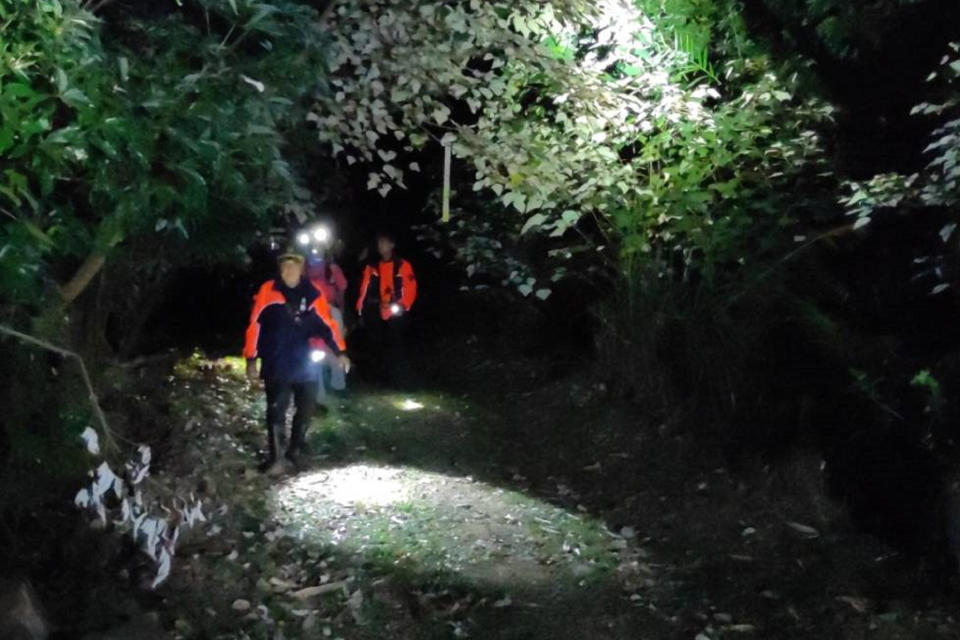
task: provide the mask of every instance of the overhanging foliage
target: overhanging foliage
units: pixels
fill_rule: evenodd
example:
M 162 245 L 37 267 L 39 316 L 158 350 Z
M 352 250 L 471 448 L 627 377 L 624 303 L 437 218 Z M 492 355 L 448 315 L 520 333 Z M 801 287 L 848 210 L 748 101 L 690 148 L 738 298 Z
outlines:
M 796 74 L 783 77 L 763 53 L 731 55 L 746 35 L 737 22 L 714 25 L 724 59 L 712 64 L 707 55 L 710 29 L 691 29 L 656 3 L 605 2 L 565 4 L 562 10 L 538 3 L 425 2 L 410 6 L 372 0 L 359 3 L 337 2 L 331 21 L 334 35 L 331 88 L 311 116 L 324 140 L 351 165 L 360 161 L 370 166 L 368 186 L 386 196 L 396 187 L 404 188 L 406 171 L 419 171 L 423 153 L 439 153 L 440 145 L 452 145 L 456 156 L 469 162 L 476 173 L 471 189 L 486 193 L 517 213 L 511 232 L 563 238 L 574 228 L 598 230 L 589 241 L 608 246 L 608 256 L 629 262 L 633 255 L 680 252 L 684 265 L 710 275 L 716 265 L 744 258 L 751 251 L 747 231 L 758 225 L 783 225 L 795 214 L 784 195 L 823 160 L 819 130 L 831 120 L 832 108 L 815 97 L 802 95 Z M 528 295 L 534 288 L 526 277 L 513 281 Z

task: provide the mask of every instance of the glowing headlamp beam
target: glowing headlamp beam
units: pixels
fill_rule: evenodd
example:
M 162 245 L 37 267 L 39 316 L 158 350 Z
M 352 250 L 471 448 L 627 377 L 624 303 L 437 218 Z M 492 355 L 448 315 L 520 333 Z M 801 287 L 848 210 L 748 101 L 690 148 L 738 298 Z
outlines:
M 325 243 L 329 241 L 330 237 L 330 231 L 327 227 L 323 226 L 317 226 L 313 231 L 313 239 L 320 243 Z
M 325 357 L 326 355 L 324 351 L 317 349 L 313 349 L 310 353 L 310 358 L 312 362 L 317 363 L 321 362 Z
M 312 228 L 301 230 L 296 237 L 297 243 L 304 246 L 308 246 L 312 244 L 318 244 L 320 245 L 329 244 L 332 239 L 332 233 L 329 227 L 322 225 L 318 225 Z

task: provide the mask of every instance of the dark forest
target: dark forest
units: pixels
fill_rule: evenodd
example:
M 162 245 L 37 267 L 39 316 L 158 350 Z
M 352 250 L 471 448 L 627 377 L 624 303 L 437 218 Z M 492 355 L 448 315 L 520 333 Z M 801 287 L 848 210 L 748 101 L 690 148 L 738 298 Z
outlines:
M 0 638 L 20 639 L 483 639 L 960 638 L 960 216 L 960 2 L 940 0 L 0 0 Z

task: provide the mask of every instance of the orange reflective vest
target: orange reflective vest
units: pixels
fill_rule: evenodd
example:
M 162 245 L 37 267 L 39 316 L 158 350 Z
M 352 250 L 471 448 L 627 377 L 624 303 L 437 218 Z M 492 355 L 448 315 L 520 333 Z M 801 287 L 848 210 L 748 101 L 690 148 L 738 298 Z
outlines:
M 362 314 L 364 306 L 366 305 L 374 287 L 378 290 L 379 311 L 382 319 L 387 320 L 393 315 L 390 308 L 392 304 L 400 304 L 405 311 L 410 311 L 417 297 L 417 282 L 412 267 L 408 261 L 399 258 L 389 261 L 382 261 L 375 265 L 367 265 L 364 270 L 359 294 L 356 307 L 358 314 Z
M 346 343 L 338 325 L 332 318 L 328 301 L 311 285 L 304 280 L 292 291 L 297 293 L 301 309 L 288 309 L 288 301 L 276 280 L 269 280 L 262 285 L 254 298 L 254 302 L 245 336 L 244 357 L 248 359 L 266 356 L 260 352 L 265 339 L 272 345 L 284 345 L 288 343 L 299 350 L 301 341 L 299 336 L 303 336 L 303 349 L 306 349 L 306 337 L 318 337 L 326 340 L 337 354 L 346 350 Z

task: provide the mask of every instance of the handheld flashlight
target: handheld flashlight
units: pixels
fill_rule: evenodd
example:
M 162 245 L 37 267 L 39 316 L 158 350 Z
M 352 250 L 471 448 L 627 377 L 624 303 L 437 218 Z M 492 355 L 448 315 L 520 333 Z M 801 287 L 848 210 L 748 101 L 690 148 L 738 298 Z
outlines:
M 310 353 L 310 358 L 312 362 L 317 363 L 321 362 L 325 357 L 325 352 L 321 350 L 317 349 L 313 349 Z
M 297 237 L 298 243 L 305 246 L 310 244 L 311 240 L 310 235 L 305 232 L 301 232 Z
M 390 307 L 391 314 L 395 316 L 400 315 L 402 311 L 402 306 L 396 303 L 392 303 Z

